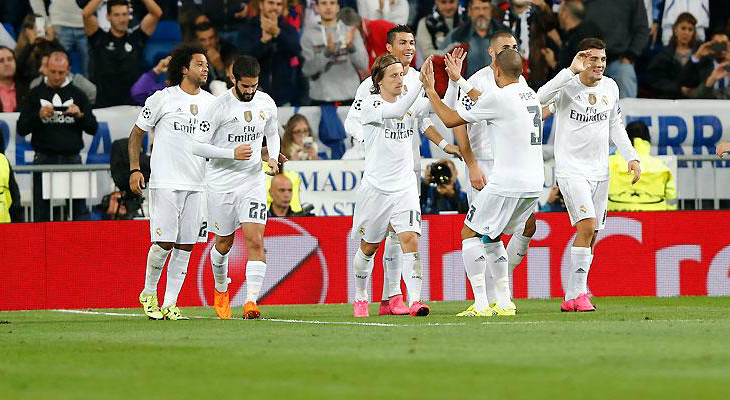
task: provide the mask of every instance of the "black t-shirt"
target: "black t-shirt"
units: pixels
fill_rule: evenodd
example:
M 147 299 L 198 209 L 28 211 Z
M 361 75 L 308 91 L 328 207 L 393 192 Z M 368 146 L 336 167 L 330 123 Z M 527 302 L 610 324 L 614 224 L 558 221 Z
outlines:
M 96 107 L 100 108 L 118 105 L 131 104 L 130 89 L 142 73 L 143 49 L 149 37 L 138 27 L 121 37 L 117 37 L 108 32 L 99 29 L 92 35 L 88 39 L 90 57 L 89 62 L 90 79 L 97 85 L 97 94 Z

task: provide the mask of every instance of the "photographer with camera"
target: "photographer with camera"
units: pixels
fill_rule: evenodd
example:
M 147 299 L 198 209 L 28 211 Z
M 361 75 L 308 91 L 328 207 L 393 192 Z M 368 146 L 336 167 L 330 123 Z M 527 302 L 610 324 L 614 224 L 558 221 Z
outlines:
M 727 32 L 719 31 L 712 36 L 711 40 L 702 44 L 683 68 L 680 78 L 682 93 L 689 98 L 698 99 L 730 99 L 730 39 Z
M 31 145 L 35 153 L 34 164 L 82 164 L 80 152 L 84 145 L 82 136 L 84 132 L 90 135 L 95 135 L 99 126 L 94 116 L 87 96 L 68 79 L 69 68 L 69 59 L 66 53 L 57 51 L 50 54 L 47 65 L 46 76 L 40 85 L 30 90 L 17 122 L 17 133 L 22 136 L 32 134 Z M 48 200 L 43 201 L 41 173 L 33 173 L 34 221 L 46 221 L 50 219 L 50 208 Z M 73 219 L 82 219 L 89 214 L 84 199 L 73 200 Z
M 421 209 L 423 214 L 438 214 L 442 212 L 452 212 L 465 213 L 468 209 L 468 203 L 466 193 L 462 192 L 457 177 L 457 171 L 455 165 L 452 161 L 446 159 L 442 159 L 427 166 L 424 179 L 421 184 Z

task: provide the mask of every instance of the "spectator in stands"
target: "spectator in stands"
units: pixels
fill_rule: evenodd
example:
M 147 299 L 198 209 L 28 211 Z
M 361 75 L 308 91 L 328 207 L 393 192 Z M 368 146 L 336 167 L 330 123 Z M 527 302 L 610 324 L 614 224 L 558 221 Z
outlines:
M 89 50 L 90 54 L 89 67 L 91 81 L 95 83 L 100 94 L 95 105 L 100 108 L 126 104 L 131 104 L 130 90 L 141 74 L 141 68 L 143 61 L 143 49 L 148 39 L 154 32 L 163 12 L 154 0 L 143 0 L 148 12 L 142 20 L 140 25 L 130 30 L 129 25 L 130 21 L 129 6 L 127 0 L 108 0 L 106 5 L 107 17 L 111 24 L 111 28 L 108 32 L 101 30 L 95 13 L 102 0 L 91 0 L 83 9 L 84 29 L 89 41 Z
M 569 67 L 577 51 L 578 43 L 586 38 L 591 37 L 603 38 L 603 34 L 596 24 L 591 21 L 584 20 L 585 9 L 582 0 L 565 0 L 560 6 L 558 17 L 560 27 L 562 31 L 562 35 L 552 31 L 548 33 L 553 42 L 558 46 L 559 50 L 557 57 L 551 54 L 553 50 L 547 49 L 544 52 L 547 61 L 551 68 L 559 70 Z
M 284 128 L 284 133 L 281 146 L 281 152 L 290 160 L 318 160 L 318 147 L 312 135 L 310 126 L 306 117 L 300 114 L 294 114 L 287 122 Z
M 268 214 L 269 217 L 283 217 L 306 216 L 311 216 L 312 207 L 304 205 L 301 211 L 297 212 L 293 210 L 291 205 L 293 196 L 293 185 L 291 179 L 285 174 L 281 173 L 276 175 L 271 179 L 269 193 L 272 199 Z
M 436 0 L 432 13 L 419 20 L 416 33 L 416 41 L 418 50 L 421 56 L 424 60 L 432 55 L 443 55 L 444 53 L 440 48 L 447 35 L 454 29 L 460 25 L 467 17 L 462 14 L 457 0 Z
M 368 66 L 368 58 L 363 41 L 357 29 L 353 27 L 349 28 L 344 22 L 338 20 L 337 16 L 340 9 L 338 0 L 316 0 L 316 7 L 321 19 L 321 23 L 313 26 L 306 26 L 301 39 L 302 55 L 304 59 L 303 73 L 309 80 L 309 94 L 311 99 L 318 104 L 330 104 L 334 103 L 351 104 L 360 82 L 360 76 L 357 70 L 366 70 Z
M 649 41 L 649 31 L 645 7 L 642 0 L 615 0 L 611 1 L 593 0 L 585 0 L 585 20 L 594 22 L 602 31 L 607 45 L 606 51 L 608 64 L 605 71 L 606 75 L 614 79 L 619 87 L 620 98 L 636 98 L 638 91 L 638 84 L 634 64 L 644 50 Z
M 724 158 L 728 158 L 728 155 L 730 155 L 730 141 L 726 142 L 724 142 L 717 144 L 716 149 L 716 153 L 718 157 Z
M 180 26 L 182 41 L 186 43 L 195 41 L 195 26 L 205 23 L 210 23 L 210 19 L 199 10 L 195 4 L 188 4 L 181 7 L 178 12 L 178 21 Z
M 78 5 L 76 0 L 50 0 L 47 13 L 45 6 L 49 0 L 31 0 L 30 2 L 34 13 L 42 16 L 53 25 L 57 38 L 62 46 L 70 53 L 74 53 L 78 55 L 81 64 L 78 69 L 82 75 L 88 75 L 88 48 L 87 39 L 83 29 L 83 21 L 81 9 Z
M 311 27 L 316 26 L 321 22 L 321 18 L 317 9 L 316 0 L 301 0 L 304 4 L 304 9 L 303 13 L 304 15 L 303 28 Z M 341 8 L 348 7 L 358 10 L 357 0 L 340 0 L 339 4 Z
M 457 170 L 455 164 L 450 160 L 446 159 L 442 159 L 427 166 L 424 179 L 421 183 L 421 196 L 420 201 L 423 214 L 438 214 L 442 212 L 449 211 L 461 213 L 466 213 L 468 206 L 467 194 L 460 190 L 460 185 L 457 179 Z
M 386 20 L 396 25 L 404 25 L 408 23 L 409 7 L 407 0 L 357 0 L 357 8 L 358 12 L 363 18 L 371 20 L 382 19 Z
M 209 85 L 210 93 L 217 97 L 221 95 L 234 86 L 234 81 L 232 73 L 233 61 L 239 56 L 238 52 L 226 65 L 226 75 L 216 80 L 211 81 Z
M 556 29 L 559 25 L 556 17 L 549 5 L 543 0 L 512 0 L 511 5 L 504 16 L 503 24 L 509 27 L 519 46 L 519 51 L 523 60 L 525 76 L 529 85 L 536 89 L 543 85 L 548 80 L 550 68 L 542 51 L 547 48 L 549 32 L 553 32 L 551 36 L 559 38 Z
M 248 14 L 248 0 L 206 0 L 201 2 L 197 2 L 200 6 L 200 11 L 209 18 L 216 31 L 221 38 L 231 43 L 235 43 L 239 31 L 245 24 Z M 193 0 L 185 0 L 185 2 L 193 2 Z
M 209 23 L 202 23 L 195 26 L 195 38 L 200 45 L 205 49 L 209 65 L 209 70 L 208 81 L 217 80 L 224 80 L 226 75 L 226 66 L 232 63 L 234 57 L 237 53 L 236 48 L 229 42 L 221 39 L 213 26 Z
M 696 19 L 691 13 L 681 13 L 674 24 L 673 33 L 668 46 L 655 56 L 646 69 L 645 80 L 655 97 L 666 99 L 677 99 L 684 97 L 682 92 L 680 83 L 678 79 L 684 66 L 689 62 L 692 55 L 697 46 L 696 27 Z
M 466 62 L 467 66 L 465 78 L 471 76 L 477 71 L 492 63 L 488 51 L 489 40 L 494 33 L 498 31 L 508 31 L 509 29 L 500 24 L 492 18 L 493 5 L 487 0 L 468 0 L 468 12 L 470 20 L 459 27 L 451 31 L 444 40 L 441 46 L 441 50 L 448 52 L 457 45 L 466 44 L 468 45 Z
M 656 42 L 660 34 L 664 46 L 668 46 L 673 35 L 675 22 L 681 13 L 690 13 L 696 20 L 696 29 L 697 39 L 702 43 L 705 38 L 705 32 L 710 26 L 709 0 L 653 0 L 653 4 L 651 12 L 653 17 L 653 21 L 650 32 L 652 39 L 652 43 Z
M 369 58 L 368 69 L 370 69 L 376 58 L 381 55 L 387 53 L 386 45 L 387 41 L 387 32 L 395 26 L 390 22 L 386 20 L 369 20 L 362 18 L 353 8 L 347 7 L 341 9 L 337 17 L 344 22 L 348 27 L 356 27 L 364 41 L 365 47 Z
M 682 87 L 682 93 L 690 98 L 699 99 L 730 99 L 730 84 L 728 76 L 728 65 L 730 65 L 730 41 L 727 33 L 723 32 L 714 33 L 711 39 L 700 46 L 683 68 L 680 79 Z
M 4 154 L 5 144 L 3 135 L 0 135 L 0 223 L 15 222 L 23 222 L 23 210 L 21 204 L 20 192 L 11 166 Z
M 13 50 L 4 46 L 0 46 L 0 112 L 10 112 L 21 111 L 28 88 L 17 76 L 17 67 Z
M 551 190 L 545 202 L 545 203 L 538 202 L 539 212 L 568 212 L 561 192 L 557 184 L 555 184 Z
M 17 68 L 17 73 L 20 79 L 27 85 L 39 75 L 43 57 L 48 55 L 55 50 L 64 49 L 56 39 L 53 27 L 44 23 L 37 26 L 36 21 L 37 16 L 33 14 L 29 14 L 24 21 L 22 30 L 15 49 Z M 41 24 L 41 19 L 37 21 Z
M 17 122 L 17 133 L 22 136 L 32 134 L 31 145 L 35 153 L 34 164 L 81 164 L 80 152 L 84 145 L 82 137 L 83 133 L 94 135 L 97 131 L 98 125 L 93 113 L 88 99 L 82 91 L 73 85 L 68 78 L 69 61 L 65 53 L 55 52 L 48 59 L 47 76 L 41 84 L 29 91 L 26 102 Z M 50 219 L 49 201 L 43 201 L 41 175 L 35 172 L 33 179 L 35 221 L 41 221 Z M 73 212 L 75 218 L 81 218 L 88 213 L 84 200 L 73 200 Z
M 93 109 L 97 94 L 96 90 L 96 86 L 81 74 L 74 74 L 69 70 L 67 76 L 69 80 L 87 96 Z M 30 84 L 31 89 L 39 85 L 47 76 L 48 71 L 47 64 L 51 56 L 55 53 L 61 53 L 60 56 L 65 57 L 70 60 L 70 58 L 66 52 L 62 49 L 54 50 L 54 51 L 47 56 L 43 56 L 41 62 L 40 75 L 33 80 Z
M 131 88 L 130 94 L 133 104 L 143 106 L 146 100 L 146 99 L 157 91 L 166 87 L 166 83 L 160 81 L 162 75 L 166 74 L 171 56 L 160 59 L 156 66 L 149 71 L 141 75 L 140 77 Z
M 627 173 L 626 162 L 621 155 L 617 153 L 609 157 L 610 182 L 608 200 L 608 211 L 660 211 L 677 209 L 677 191 L 674 177 L 664 161 L 650 154 L 651 147 L 649 129 L 643 121 L 632 121 L 626 128 L 630 140 L 637 152 L 641 163 L 641 180 L 633 184 L 633 176 Z
M 282 15 L 284 8 L 284 0 L 261 0 L 260 5 L 260 12 L 259 16 L 252 18 L 241 28 L 237 42 L 242 53 L 250 55 L 257 59 L 261 67 L 261 72 L 259 76 L 259 86 L 280 106 L 292 104 L 297 98 L 296 67 L 292 65 L 292 58 L 297 58 L 302 54 L 296 29 L 291 25 L 284 23 Z

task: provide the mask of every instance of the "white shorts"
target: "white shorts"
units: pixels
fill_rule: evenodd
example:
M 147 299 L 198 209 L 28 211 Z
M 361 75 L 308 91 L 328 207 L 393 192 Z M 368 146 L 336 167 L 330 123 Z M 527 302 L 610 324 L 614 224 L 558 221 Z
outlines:
M 193 244 L 197 242 L 201 230 L 204 217 L 202 211 L 201 204 L 204 193 L 200 191 L 191 191 L 160 188 L 150 188 L 149 193 L 150 234 L 152 242 L 168 242 L 180 244 Z
M 471 184 L 469 177 L 469 170 L 466 166 L 466 174 L 468 187 L 466 191 L 469 204 L 471 204 L 475 200 L 477 196 L 480 191 L 474 188 Z M 488 180 L 493 168 L 494 162 L 493 160 L 476 160 L 480 168 L 485 175 Z
M 607 208 L 609 185 L 609 180 L 599 181 L 593 181 L 582 178 L 557 178 L 557 182 L 564 199 L 571 223 L 574 226 L 583 219 L 592 218 L 596 219 L 596 230 L 601 230 L 605 228 L 607 213 Z
M 465 220 L 465 225 L 474 231 L 482 235 L 485 235 L 492 239 L 496 239 L 501 234 L 512 234 L 524 228 L 526 221 L 535 210 L 538 198 L 520 198 L 506 197 L 491 193 L 483 190 L 479 192 L 473 204 L 471 204 Z
M 353 219 L 352 238 L 361 239 L 369 243 L 380 243 L 388 233 L 388 225 L 392 226 L 396 234 L 409 231 L 421 235 L 421 215 L 419 199 L 416 187 L 410 188 L 403 192 L 392 194 L 384 194 L 379 192 L 363 178 L 356 195 L 356 201 Z
M 267 216 L 267 205 L 266 183 L 263 175 L 254 177 L 243 186 L 232 192 L 222 193 L 216 193 L 208 192 L 208 229 L 219 236 L 228 236 L 234 233 L 242 223 L 266 224 Z

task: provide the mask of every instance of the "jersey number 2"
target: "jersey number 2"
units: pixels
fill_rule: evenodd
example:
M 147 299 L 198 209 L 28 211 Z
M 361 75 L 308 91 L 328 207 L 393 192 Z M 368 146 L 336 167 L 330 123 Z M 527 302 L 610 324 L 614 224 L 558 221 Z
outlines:
M 265 221 L 266 219 L 266 203 L 256 203 L 252 202 L 251 204 L 250 202 L 249 218 L 254 219 L 259 219 Z
M 537 128 L 537 132 L 531 132 L 531 145 L 542 145 L 542 130 L 541 109 L 537 106 L 528 106 L 527 108 L 528 112 L 533 114 L 533 125 Z

